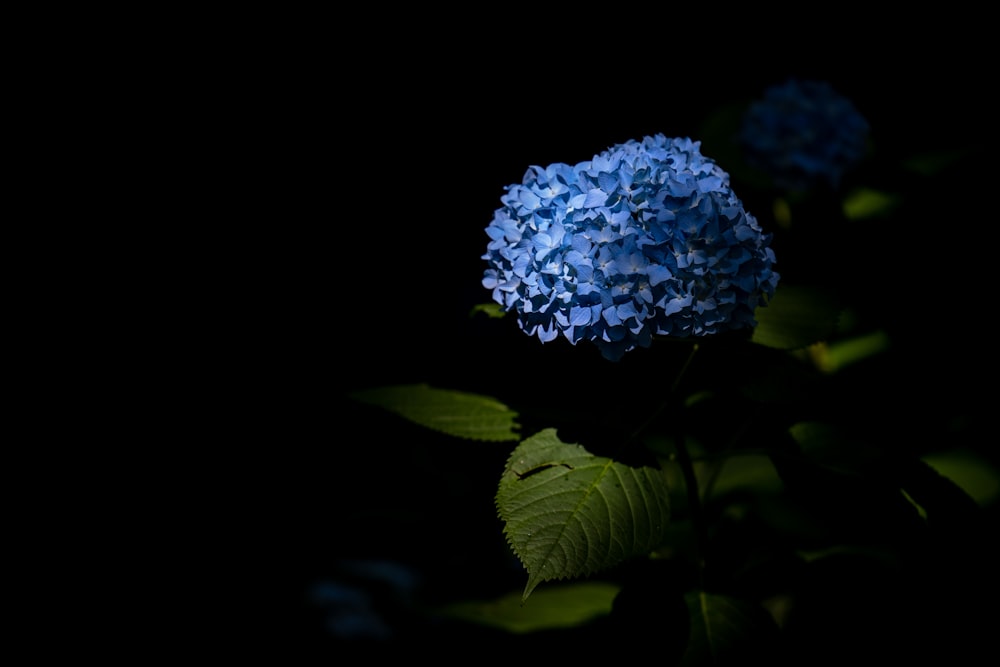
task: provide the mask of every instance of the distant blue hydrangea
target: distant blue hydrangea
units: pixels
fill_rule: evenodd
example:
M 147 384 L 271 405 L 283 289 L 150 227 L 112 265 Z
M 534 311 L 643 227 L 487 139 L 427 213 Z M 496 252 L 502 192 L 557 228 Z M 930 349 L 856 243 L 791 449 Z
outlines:
M 482 283 L 506 312 L 515 311 L 520 329 L 546 343 L 561 335 L 573 344 L 586 339 L 596 344 L 605 358 L 616 361 L 635 347 L 649 347 L 654 336 L 685 338 L 755 327 L 754 311 L 772 297 L 780 275 L 771 269 L 775 259 L 769 239 L 729 186 L 729 175 L 700 152 L 700 142 L 657 135 L 620 144 L 574 166 L 558 162 L 547 167 L 530 166 L 521 183 L 507 186 L 491 223 L 485 228 L 490 240 L 484 258 L 488 263 Z
M 822 185 L 838 188 L 844 174 L 865 156 L 869 134 L 869 124 L 850 100 L 836 92 L 828 82 L 792 79 L 766 89 L 762 98 L 752 103 L 742 117 L 739 138 L 747 163 L 769 175 L 777 187 L 794 191 L 802 191 Z

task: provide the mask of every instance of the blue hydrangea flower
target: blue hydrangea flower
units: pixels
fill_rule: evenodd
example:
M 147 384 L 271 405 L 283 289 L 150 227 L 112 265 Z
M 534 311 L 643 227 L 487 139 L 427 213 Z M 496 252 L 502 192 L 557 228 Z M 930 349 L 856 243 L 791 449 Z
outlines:
M 619 144 L 575 166 L 561 163 L 528 168 L 521 183 L 507 186 L 486 232 L 489 238 L 483 284 L 506 312 L 515 311 L 520 329 L 545 343 L 562 336 L 574 345 L 584 339 L 596 344 L 605 358 L 616 361 L 635 347 L 649 347 L 654 336 L 685 338 L 755 327 L 754 311 L 772 297 L 780 275 L 771 269 L 775 259 L 770 240 L 730 187 L 728 173 L 700 152 L 700 143 L 686 138 L 669 139 L 660 134 Z
M 836 92 L 828 82 L 791 79 L 784 83 L 766 88 L 762 98 L 752 103 L 743 115 L 739 132 L 739 141 L 748 164 L 768 174 L 779 188 L 795 191 L 802 191 L 821 185 L 838 188 L 844 173 L 859 162 L 866 154 L 870 125 L 850 100 Z

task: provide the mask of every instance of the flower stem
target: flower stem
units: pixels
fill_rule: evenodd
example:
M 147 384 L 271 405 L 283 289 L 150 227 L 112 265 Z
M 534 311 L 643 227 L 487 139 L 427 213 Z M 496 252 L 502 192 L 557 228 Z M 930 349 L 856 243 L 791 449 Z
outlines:
M 680 426 L 675 434 L 676 459 L 684 478 L 689 510 L 695 535 L 697 567 L 700 587 L 704 588 L 705 555 L 708 541 L 708 534 L 701 502 L 697 477 L 695 473 L 693 462 L 684 439 L 683 426 Z M 661 415 L 668 406 L 678 406 L 677 391 L 699 348 L 698 344 L 694 343 L 670 387 L 667 397 L 659 406 L 632 434 L 628 441 L 634 440 L 651 423 Z M 679 418 L 676 423 L 683 424 Z
M 695 555 L 700 588 L 704 590 L 704 576 L 708 536 L 707 525 L 705 521 L 698 481 L 693 462 L 684 437 L 683 426 L 679 426 L 675 434 L 675 447 L 678 465 L 681 470 L 684 480 L 689 513 L 695 535 Z M 671 396 L 675 395 L 683 376 L 689 367 L 699 346 L 694 344 L 685 362 L 671 386 Z M 682 420 L 678 420 L 678 424 L 683 424 Z
M 684 478 L 689 513 L 695 535 L 695 551 L 700 588 L 704 590 L 704 575 L 708 537 L 707 527 L 701 502 L 697 477 L 694 469 L 693 462 L 687 447 L 682 433 L 676 433 L 676 444 L 677 462 Z
M 628 442 L 634 441 L 644 430 L 662 414 L 667 407 L 674 404 L 676 399 L 676 392 L 680 384 L 681 380 L 690 366 L 699 347 L 698 343 L 693 343 L 687 356 L 669 389 L 668 398 L 658 404 L 660 405 L 629 435 Z
M 680 384 L 681 380 L 690 366 L 699 347 L 699 343 L 694 343 L 691 347 L 690 351 L 685 361 L 674 380 L 670 388 L 670 393 L 674 395 Z
M 708 533 L 701 501 L 698 482 L 692 459 L 684 438 L 683 426 L 679 426 L 674 436 L 677 462 L 683 475 L 689 511 L 696 540 L 695 548 L 700 588 L 704 588 L 705 555 L 708 542 Z M 692 347 L 669 389 L 668 397 L 650 417 L 647 421 L 643 423 L 633 436 L 637 436 L 646 426 L 660 415 L 668 405 L 673 406 L 678 405 L 677 391 L 700 346 L 695 342 Z M 683 421 L 679 419 L 675 422 L 680 425 Z

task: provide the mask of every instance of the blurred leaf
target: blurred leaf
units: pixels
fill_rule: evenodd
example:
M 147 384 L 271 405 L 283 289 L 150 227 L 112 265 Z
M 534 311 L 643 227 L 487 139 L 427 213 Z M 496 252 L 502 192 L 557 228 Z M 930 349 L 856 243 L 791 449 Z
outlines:
M 861 220 L 885 216 L 898 206 L 901 200 L 900 196 L 896 194 L 886 193 L 867 188 L 857 188 L 847 195 L 842 205 L 845 218 L 849 220 Z
M 825 342 L 819 342 L 809 346 L 809 355 L 816 367 L 823 372 L 830 373 L 836 372 L 848 366 L 881 353 L 888 349 L 890 345 L 890 338 L 884 330 L 879 330 L 829 343 Z
M 506 313 L 498 303 L 492 302 L 488 303 L 478 304 L 473 307 L 470 313 L 470 316 L 474 316 L 478 313 L 483 313 L 489 317 L 496 319 L 503 318 Z
M 788 432 L 808 460 L 822 466 L 827 469 L 848 474 L 862 474 L 872 470 L 882 461 L 885 454 L 884 449 L 875 445 L 861 434 L 853 433 L 843 425 L 818 421 L 801 421 L 790 426 Z
M 805 563 L 811 563 L 826 558 L 837 556 L 850 555 L 885 563 L 891 565 L 897 563 L 898 555 L 885 546 L 862 545 L 852 544 L 839 544 L 826 548 L 811 550 L 797 550 L 797 554 Z
M 931 454 L 923 457 L 924 461 L 942 476 L 950 480 L 959 487 L 979 505 L 984 506 L 996 501 L 1000 493 L 1000 472 L 986 460 L 971 452 L 963 450 Z
M 390 386 L 357 391 L 349 395 L 356 400 L 391 411 L 419 425 L 456 437 L 485 441 L 513 441 L 518 439 L 516 418 L 518 414 L 493 398 L 472 393 L 432 388 L 425 384 Z
M 904 487 L 901 490 L 903 495 L 909 503 L 910 502 L 917 511 L 920 517 L 925 520 L 927 519 L 927 514 L 926 509 L 909 494 Z
M 539 582 L 584 576 L 615 565 L 628 558 L 648 554 L 661 543 L 669 522 L 669 489 L 661 471 L 650 467 L 634 468 L 591 454 L 580 445 L 561 443 L 554 429 L 546 429 L 522 442 L 509 457 L 496 494 L 496 503 L 507 540 L 530 575 L 522 597 L 526 600 Z
M 711 497 L 722 497 L 735 491 L 752 490 L 758 493 L 773 493 L 781 490 L 782 482 L 768 456 L 756 454 L 729 455 L 717 463 L 709 464 L 709 469 L 714 471 L 711 487 L 706 487 L 706 498 L 708 498 L 707 490 L 711 489 Z M 696 464 L 696 470 L 702 467 Z
M 773 181 L 762 171 L 747 164 L 744 151 L 739 141 L 739 135 L 742 119 L 752 99 L 747 98 L 716 107 L 703 120 L 699 128 L 698 135 L 701 142 L 703 154 L 712 156 L 718 164 L 725 166 L 733 181 L 741 184 L 740 188 L 755 189 L 768 189 Z
M 747 665 L 768 657 L 775 657 L 774 650 L 778 636 L 778 628 L 773 619 L 762 606 L 751 601 L 700 591 L 688 593 L 685 597 L 690 612 L 691 624 L 689 643 L 681 662 L 682 667 L 700 667 L 708 665 Z
M 929 524 L 936 527 L 947 526 L 949 530 L 962 531 L 969 521 L 979 517 L 980 506 L 991 502 L 997 491 L 997 480 L 985 478 L 975 479 L 980 475 L 973 475 L 973 480 L 966 479 L 966 484 L 974 489 L 978 486 L 982 496 L 975 499 L 961 486 L 923 459 L 917 459 L 900 466 L 899 476 L 903 494 Z M 933 455 L 945 469 L 954 468 L 951 472 L 960 478 L 969 476 L 963 473 L 964 464 L 956 466 L 950 461 L 959 457 L 964 458 L 968 455 L 949 452 Z M 988 470 L 990 465 L 983 462 Z M 988 489 L 991 481 L 993 489 Z
M 902 163 L 905 168 L 926 176 L 932 176 L 944 171 L 964 159 L 977 155 L 976 150 L 968 148 L 955 150 L 940 151 L 914 156 Z
M 463 601 L 446 606 L 439 612 L 448 617 L 498 628 L 514 633 L 521 633 L 577 626 L 610 613 L 614 600 L 620 589 L 619 585 L 603 582 L 579 582 L 548 587 L 535 593 L 530 604 L 524 604 L 521 592 L 513 592 L 493 600 L 483 601 Z
M 829 291 L 807 286 L 779 285 L 773 297 L 766 307 L 758 307 L 754 313 L 758 323 L 751 338 L 752 342 L 772 348 L 788 350 L 801 348 L 825 339 L 836 330 L 840 307 L 835 297 Z
M 785 229 L 790 229 L 792 222 L 792 209 L 788 200 L 782 197 L 776 197 L 772 206 L 772 211 L 775 222 L 781 227 Z

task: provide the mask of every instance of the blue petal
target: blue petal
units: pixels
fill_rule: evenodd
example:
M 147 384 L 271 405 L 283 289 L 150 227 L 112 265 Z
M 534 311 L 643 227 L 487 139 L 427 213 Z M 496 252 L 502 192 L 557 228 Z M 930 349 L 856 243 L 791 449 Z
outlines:
M 591 208 L 604 205 L 608 198 L 608 194 L 599 188 L 593 188 L 587 192 L 583 205 L 584 208 Z

